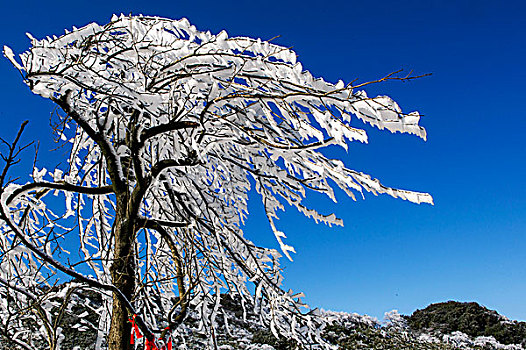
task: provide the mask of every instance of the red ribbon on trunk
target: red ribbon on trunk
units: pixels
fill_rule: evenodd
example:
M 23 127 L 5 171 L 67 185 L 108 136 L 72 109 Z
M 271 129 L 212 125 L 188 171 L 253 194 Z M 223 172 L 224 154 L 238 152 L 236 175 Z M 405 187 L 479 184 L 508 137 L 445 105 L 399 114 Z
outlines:
M 136 323 L 135 322 L 136 314 L 134 314 L 131 320 L 130 318 L 129 320 L 132 324 L 132 329 L 130 339 L 130 344 L 134 344 L 135 336 L 139 339 L 143 337 L 143 335 L 141 334 L 139 329 Z
M 146 339 L 145 344 L 145 350 L 159 350 L 155 343 L 155 341 L 153 340 Z
M 168 338 L 168 343 L 167 341 L 166 345 L 161 348 L 157 347 L 155 340 L 150 340 L 146 338 L 145 343 L 145 350 L 172 350 L 172 339 L 171 334 Z M 132 323 L 132 329 L 130 339 L 130 344 L 134 344 L 135 340 L 135 336 L 139 339 L 143 338 L 143 335 L 141 334 L 139 329 L 135 321 L 135 319 L 137 315 L 135 313 L 132 318 L 128 321 Z M 169 330 L 171 328 L 167 327 L 166 326 L 165 330 Z M 163 338 L 159 338 L 160 341 Z
M 166 346 L 166 350 L 172 350 L 172 337 L 171 334 L 168 338 L 167 344 Z M 165 330 L 169 331 L 170 329 L 170 327 L 166 327 Z
M 155 340 L 150 340 L 146 339 L 145 344 L 145 350 L 172 350 L 172 344 L 171 335 L 168 339 L 168 341 L 165 346 L 160 347 L 160 348 L 156 345 Z M 161 338 L 158 339 L 161 340 Z

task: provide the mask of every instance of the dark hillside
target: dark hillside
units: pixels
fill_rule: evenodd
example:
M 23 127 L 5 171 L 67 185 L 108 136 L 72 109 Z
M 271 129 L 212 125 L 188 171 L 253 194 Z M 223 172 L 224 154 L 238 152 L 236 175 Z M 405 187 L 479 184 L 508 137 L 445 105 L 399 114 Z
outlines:
M 503 344 L 517 344 L 526 345 L 526 322 L 510 321 L 496 312 L 474 302 L 463 302 L 449 301 L 447 302 L 432 304 L 425 308 L 414 312 L 411 316 L 407 317 L 409 327 L 415 331 L 430 333 L 437 333 L 448 334 L 455 331 L 459 331 L 473 337 L 482 336 L 492 336 L 498 341 Z

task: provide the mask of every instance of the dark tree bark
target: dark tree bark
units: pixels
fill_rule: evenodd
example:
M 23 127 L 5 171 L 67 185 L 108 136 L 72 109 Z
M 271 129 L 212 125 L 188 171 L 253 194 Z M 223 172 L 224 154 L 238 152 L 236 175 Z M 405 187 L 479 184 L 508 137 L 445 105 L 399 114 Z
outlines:
M 111 270 L 112 284 L 119 289 L 128 300 L 132 301 L 135 287 L 135 272 L 136 266 L 134 248 L 134 221 L 128 212 L 127 200 L 120 195 L 117 201 L 117 216 L 114 227 L 115 239 L 114 261 Z M 118 296 L 113 294 L 113 302 L 111 324 L 108 340 L 109 346 L 109 350 L 127 350 L 131 348 L 130 345 L 131 323 L 129 321 L 129 314 L 126 306 Z

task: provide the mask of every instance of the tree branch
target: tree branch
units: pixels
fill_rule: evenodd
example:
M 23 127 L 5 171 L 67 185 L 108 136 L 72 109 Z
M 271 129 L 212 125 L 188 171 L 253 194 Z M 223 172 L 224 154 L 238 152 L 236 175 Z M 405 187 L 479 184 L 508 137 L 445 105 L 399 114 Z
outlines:
M 19 152 L 15 152 L 16 146 L 19 141 L 22 134 L 25 128 L 28 123 L 28 121 L 27 120 L 22 123 L 16 136 L 12 144 L 10 146 L 8 143 L 9 153 L 7 157 L 1 156 L 5 159 L 6 164 L 0 176 L 0 187 L 3 187 L 5 179 L 6 176 L 9 169 L 17 160 L 15 160 L 16 157 Z
M 182 267 L 182 259 L 171 236 L 165 229 L 161 223 L 163 221 L 151 220 L 153 219 L 140 218 L 138 221 L 139 226 L 157 231 L 167 243 L 172 253 L 172 257 L 176 266 L 176 276 L 179 295 L 179 300 L 177 304 L 175 304 L 168 316 L 169 327 L 174 330 L 183 320 L 186 315 L 188 304 L 186 299 L 188 295 L 185 289 L 184 278 L 184 273 Z M 181 313 L 172 321 L 172 314 L 178 304 L 181 306 Z
M 65 95 L 59 98 L 51 97 L 49 98 L 62 108 L 66 114 L 72 118 L 90 137 L 100 148 L 106 160 L 109 174 L 113 184 L 115 193 L 122 193 L 127 190 L 126 185 L 120 177 L 118 169 L 119 164 L 113 147 L 104 137 L 100 132 L 95 131 L 83 117 L 71 107 L 68 100 L 71 93 L 72 92 L 68 90 Z
M 168 123 L 159 125 L 143 130 L 140 135 L 139 141 L 139 145 L 142 147 L 148 139 L 153 137 L 162 133 L 183 129 L 188 128 L 197 128 L 200 124 L 196 122 L 188 121 L 171 121 Z
M 85 194 L 96 195 L 102 195 L 114 193 L 113 186 L 93 187 L 88 187 L 70 184 L 65 182 L 54 183 L 48 182 L 35 182 L 24 185 L 16 190 L 7 198 L 6 203 L 8 205 L 18 196 L 23 193 L 38 188 L 54 189 Z

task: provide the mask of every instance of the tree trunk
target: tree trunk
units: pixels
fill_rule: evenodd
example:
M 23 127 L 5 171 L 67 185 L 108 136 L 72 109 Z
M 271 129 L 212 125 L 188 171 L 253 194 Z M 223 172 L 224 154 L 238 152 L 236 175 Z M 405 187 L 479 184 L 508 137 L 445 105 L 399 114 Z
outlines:
M 135 287 L 135 270 L 136 264 L 134 250 L 134 225 L 127 217 L 125 209 L 119 207 L 119 199 L 117 202 L 117 216 L 115 224 L 115 237 L 114 260 L 111 270 L 112 283 L 121 291 L 128 300 L 132 300 Z M 108 340 L 109 346 L 109 350 L 129 350 L 133 347 L 130 346 L 131 324 L 129 321 L 129 315 L 125 305 L 122 302 L 114 293 L 113 298 L 113 305 L 110 330 Z

